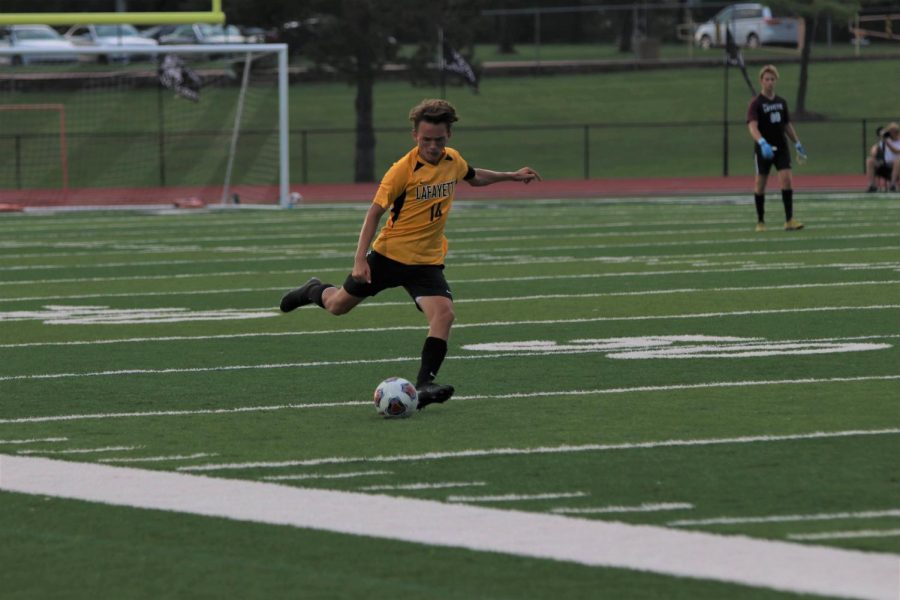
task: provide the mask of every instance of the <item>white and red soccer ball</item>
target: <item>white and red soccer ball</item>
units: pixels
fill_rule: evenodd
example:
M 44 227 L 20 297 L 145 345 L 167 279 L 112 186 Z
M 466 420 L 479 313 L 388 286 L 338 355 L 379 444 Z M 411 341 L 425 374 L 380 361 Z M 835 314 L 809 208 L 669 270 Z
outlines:
M 399 377 L 391 377 L 380 383 L 374 391 L 374 403 L 376 412 L 386 418 L 403 418 L 411 416 L 415 411 L 418 405 L 417 390 L 409 381 Z

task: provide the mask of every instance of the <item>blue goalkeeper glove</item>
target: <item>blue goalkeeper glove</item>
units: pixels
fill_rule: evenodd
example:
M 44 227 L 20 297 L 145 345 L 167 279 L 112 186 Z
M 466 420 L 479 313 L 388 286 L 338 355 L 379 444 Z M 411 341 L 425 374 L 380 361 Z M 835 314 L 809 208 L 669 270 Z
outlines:
M 765 138 L 760 138 L 758 141 L 762 155 L 765 160 L 770 160 L 774 158 L 774 151 L 771 145 L 767 142 Z
M 795 145 L 796 153 L 797 151 L 798 158 L 805 161 L 808 157 L 807 153 L 803 145 L 798 140 Z

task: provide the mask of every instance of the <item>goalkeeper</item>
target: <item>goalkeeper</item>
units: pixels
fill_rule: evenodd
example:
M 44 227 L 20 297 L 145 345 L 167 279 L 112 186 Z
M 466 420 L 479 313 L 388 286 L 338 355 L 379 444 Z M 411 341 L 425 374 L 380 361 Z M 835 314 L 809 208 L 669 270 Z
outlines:
M 774 65 L 766 65 L 761 70 L 759 76 L 762 92 L 751 100 L 747 113 L 747 120 L 749 132 L 755 143 L 755 175 L 754 198 L 757 215 L 756 232 L 766 231 L 765 218 L 765 190 L 770 169 L 774 165 L 778 175 L 785 214 L 785 230 L 790 231 L 802 229 L 804 225 L 793 218 L 793 199 L 791 158 L 786 136 L 793 142 L 799 162 L 805 161 L 807 157 L 806 151 L 799 139 L 790 119 L 787 101 L 782 97 L 775 95 L 775 87 L 779 73 Z
M 449 335 L 454 318 L 453 297 L 443 272 L 447 245 L 444 229 L 454 200 L 457 182 L 464 181 L 473 186 L 483 186 L 503 181 L 531 182 L 540 180 L 539 174 L 528 166 L 512 172 L 499 172 L 470 166 L 458 152 L 446 145 L 451 135 L 451 125 L 458 120 L 453 106 L 445 100 L 425 100 L 411 110 L 412 135 L 417 145 L 394 164 L 384 176 L 362 224 L 352 270 L 340 288 L 313 278 L 282 297 L 280 308 L 285 313 L 313 302 L 336 316 L 347 313 L 363 301 L 385 289 L 402 286 L 428 321 L 429 329 L 422 349 L 420 369 L 417 378 L 418 408 L 448 400 L 454 392 L 454 387 L 434 381 L 447 352 Z M 383 216 L 390 210 L 390 216 L 376 238 L 375 233 Z

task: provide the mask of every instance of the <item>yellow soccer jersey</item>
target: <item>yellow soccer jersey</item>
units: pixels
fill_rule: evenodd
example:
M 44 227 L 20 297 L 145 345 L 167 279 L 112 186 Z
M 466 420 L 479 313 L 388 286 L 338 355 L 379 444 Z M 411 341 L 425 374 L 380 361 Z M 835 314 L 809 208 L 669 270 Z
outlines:
M 373 250 L 391 259 L 407 265 L 442 265 L 447 251 L 447 241 L 444 235 L 445 224 L 455 196 L 456 185 L 462 180 L 474 177 L 474 172 L 457 151 L 447 147 L 439 163 L 435 166 L 418 157 L 418 148 L 413 148 L 410 152 L 394 164 L 387 172 L 382 180 L 373 202 L 390 212 L 390 216 L 373 243 Z

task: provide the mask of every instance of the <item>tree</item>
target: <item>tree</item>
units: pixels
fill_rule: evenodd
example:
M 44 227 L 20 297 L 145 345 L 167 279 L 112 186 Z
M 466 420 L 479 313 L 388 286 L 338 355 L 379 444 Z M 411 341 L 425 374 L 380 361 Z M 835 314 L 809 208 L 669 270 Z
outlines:
M 388 2 L 373 0 L 316 0 L 307 3 L 309 16 L 317 16 L 315 41 L 306 45 L 308 54 L 318 67 L 338 73 L 356 88 L 355 104 L 356 126 L 354 181 L 359 182 L 375 181 L 375 138 L 373 122 L 374 86 L 378 74 L 387 63 L 398 61 L 399 44 L 394 36 L 406 35 L 402 42 L 415 44 L 417 48 L 412 57 L 404 60 L 410 67 L 409 71 L 412 81 L 421 81 L 427 72 L 433 72 L 438 49 L 439 29 L 443 28 L 445 41 L 458 44 L 466 22 L 478 13 L 474 9 L 480 0 L 435 0 L 426 4 L 410 0 L 395 0 Z
M 810 119 L 821 118 L 817 114 L 807 109 L 806 100 L 809 77 L 809 64 L 816 31 L 820 18 L 830 14 L 833 19 L 847 19 L 859 11 L 859 3 L 854 0 L 770 0 L 770 5 L 775 8 L 785 10 L 805 20 L 800 61 L 800 70 L 798 88 L 794 111 L 794 115 L 799 119 Z

